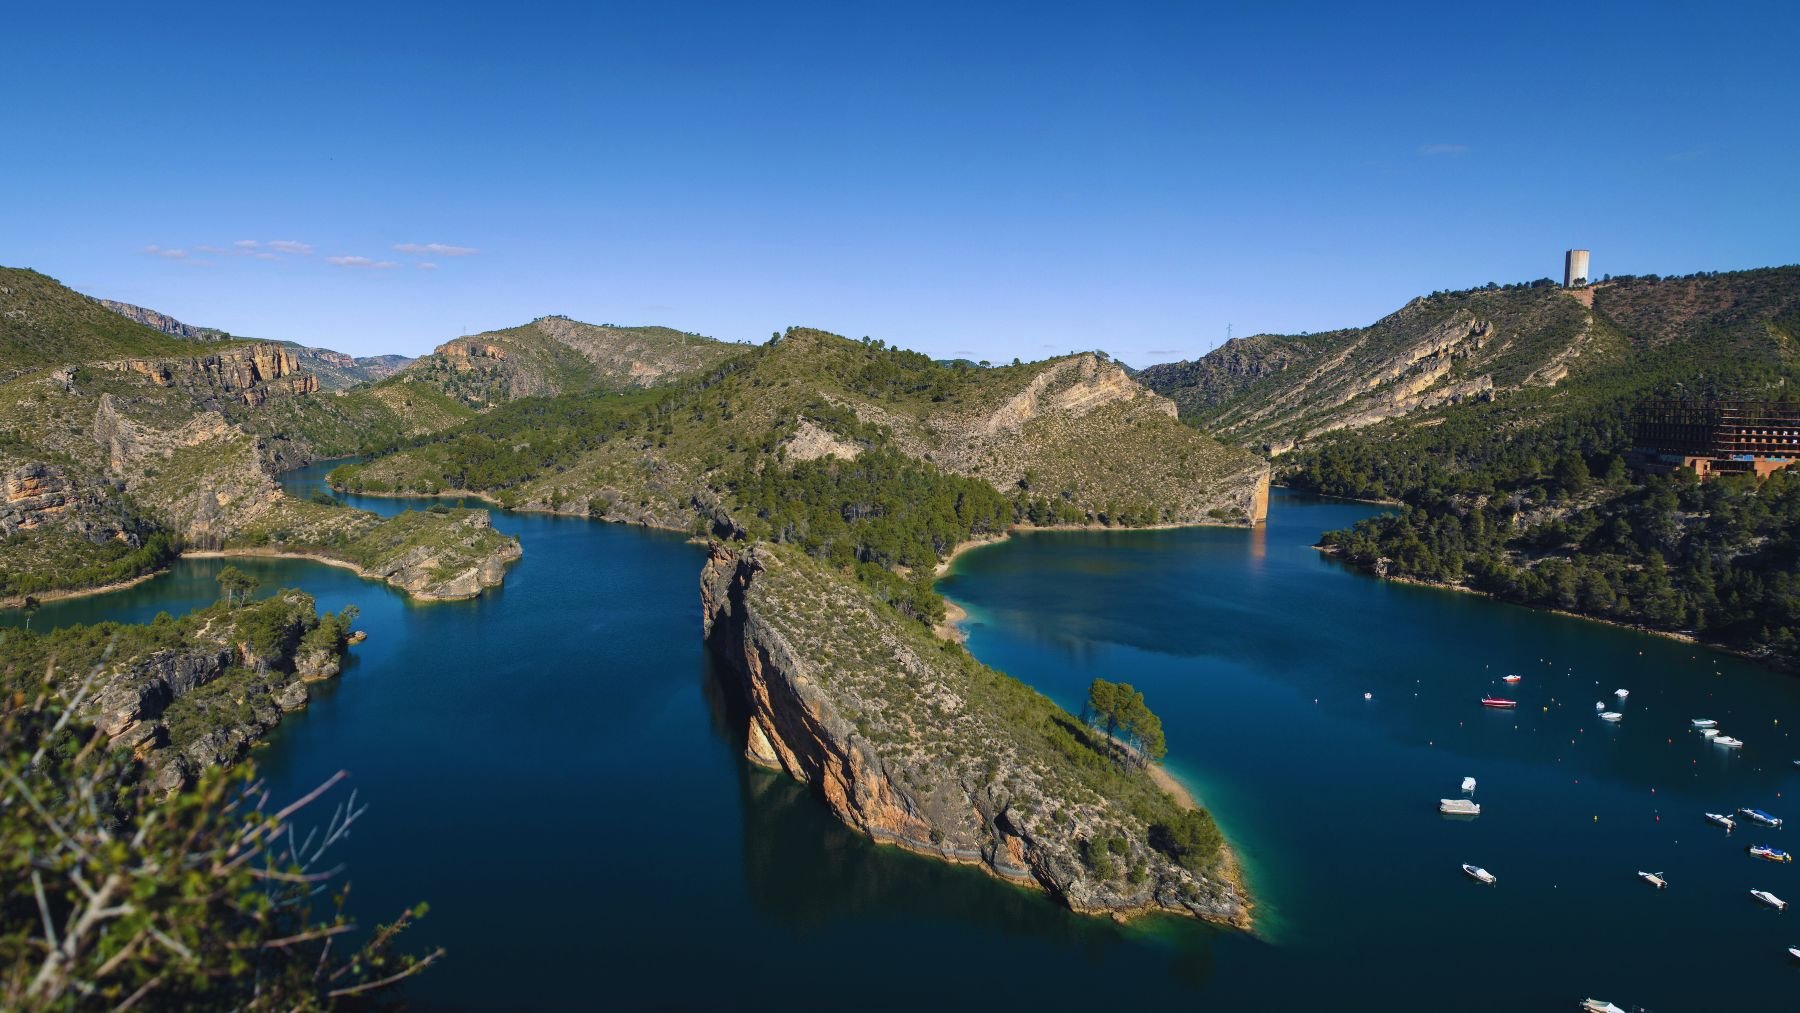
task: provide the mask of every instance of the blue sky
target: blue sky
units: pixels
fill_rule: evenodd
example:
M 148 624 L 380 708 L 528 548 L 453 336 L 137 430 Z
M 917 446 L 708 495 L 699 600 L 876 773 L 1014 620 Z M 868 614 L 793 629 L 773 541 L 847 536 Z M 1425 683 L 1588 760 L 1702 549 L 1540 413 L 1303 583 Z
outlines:
M 879 337 L 935 354 L 1010 360 L 1100 346 L 1137 365 L 1200 354 L 1232 332 L 1317 330 L 1370 322 L 1425 291 L 1556 275 L 1565 246 L 1592 248 L 1594 274 L 1732 269 L 1800 261 L 1800 5 L 1422 5 L 1260 4 L 1218 14 L 1198 4 L 377 4 L 209 5 L 18 4 L 0 20 L 0 264 L 34 267 L 86 292 L 147 304 L 193 323 L 356 351 L 417 353 L 453 336 L 558 312 L 594 322 L 663 323 L 728 339 L 758 339 L 792 323 Z

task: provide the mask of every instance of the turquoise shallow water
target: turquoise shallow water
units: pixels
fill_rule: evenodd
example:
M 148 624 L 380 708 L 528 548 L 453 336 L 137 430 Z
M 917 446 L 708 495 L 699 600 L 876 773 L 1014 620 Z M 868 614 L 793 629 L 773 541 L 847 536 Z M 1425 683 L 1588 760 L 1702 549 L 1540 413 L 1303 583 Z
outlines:
M 741 717 L 700 646 L 697 577 L 704 553 L 676 537 L 571 519 L 495 513 L 497 527 L 523 537 L 526 553 L 501 589 L 473 602 L 418 605 L 348 572 L 302 561 L 234 560 L 269 586 L 302 586 L 330 610 L 355 601 L 370 635 L 345 673 L 255 755 L 278 798 L 298 795 L 341 767 L 370 811 L 345 847 L 360 918 L 380 919 L 421 898 L 433 904 L 413 942 L 449 947 L 449 959 L 406 991 L 424 1008 L 908 1009 L 1002 1003 L 1057 1009 L 1107 1002 L 1223 1008 L 1501 1009 L 1566 1008 L 1588 993 L 1665 1009 L 1718 1009 L 1721 997 L 1787 1002 L 1800 984 L 1781 947 L 1800 941 L 1800 924 L 1747 898 L 1754 885 L 1800 901 L 1800 873 L 1748 860 L 1743 845 L 1761 839 L 1795 850 L 1783 831 L 1723 834 L 1700 821 L 1700 810 L 1756 804 L 1788 816 L 1800 683 L 1694 647 L 1457 595 L 1378 583 L 1319 558 L 1309 543 L 1371 508 L 1279 497 L 1267 530 L 1033 534 L 964 555 L 940 588 L 971 611 L 970 649 L 1072 706 L 1096 674 L 1136 683 L 1168 724 L 1172 767 L 1212 805 L 1248 864 L 1260 905 L 1257 937 L 1162 918 L 1125 927 L 1066 914 L 1040 895 L 868 843 L 835 823 L 803 789 L 742 762 Z M 169 574 L 123 593 L 47 604 L 33 625 L 174 613 L 211 601 L 221 560 L 184 560 Z M 1471 823 L 1449 823 L 1434 810 L 1469 773 L 1488 812 Z M 1507 670 L 1523 673 L 1518 713 L 1486 712 L 1474 702 Z M 1750 744 L 1739 756 L 1702 744 L 1686 724 L 1709 715 Z M 1619 685 L 1633 691 L 1616 728 L 1593 717 L 1593 703 Z M 1484 890 L 1460 876 L 1459 861 L 1487 865 L 1501 884 Z M 1667 871 L 1672 888 L 1656 894 L 1631 876 L 1639 868 Z M 288 476 L 304 492 L 325 467 Z M 359 499 L 387 513 L 407 504 Z

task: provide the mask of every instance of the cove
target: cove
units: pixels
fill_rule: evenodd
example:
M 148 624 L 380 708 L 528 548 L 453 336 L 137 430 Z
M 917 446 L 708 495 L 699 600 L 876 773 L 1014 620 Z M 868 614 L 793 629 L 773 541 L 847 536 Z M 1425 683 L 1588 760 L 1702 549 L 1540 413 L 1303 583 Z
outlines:
M 1787 816 L 1796 686 L 1787 678 L 1687 645 L 1444 592 L 1379 583 L 1319 557 L 1311 542 L 1374 508 L 1278 495 L 1267 529 L 1036 533 L 964 554 L 939 585 L 964 608 L 973 652 L 1074 708 L 1093 676 L 1133 681 L 1166 721 L 1173 769 L 1214 809 L 1247 864 L 1258 905 L 1256 936 L 1165 918 L 1123 925 L 1068 914 L 1041 894 L 871 843 L 842 827 L 801 787 L 742 761 L 742 715 L 700 645 L 697 582 L 704 551 L 679 537 L 575 519 L 494 511 L 495 524 L 526 547 L 503 587 L 470 602 L 420 604 L 346 571 L 300 560 L 182 559 L 166 574 L 125 592 L 47 603 L 32 625 L 147 619 L 211 602 L 226 561 L 257 575 L 264 587 L 301 586 L 329 610 L 355 602 L 371 638 L 255 758 L 278 800 L 297 796 L 342 767 L 369 812 L 337 857 L 348 865 L 356 917 L 370 924 L 422 899 L 432 905 L 408 945 L 448 947 L 448 958 L 403 992 L 419 1008 L 909 1009 L 997 1003 L 1048 1008 L 1133 1002 L 1217 1008 L 1561 1008 L 1590 993 L 1671 1010 L 1790 994 L 1787 919 L 1748 900 L 1751 885 L 1800 900 L 1795 871 L 1750 862 L 1742 848 L 1754 838 L 1786 847 L 1784 831 L 1722 835 L 1698 813 L 1755 804 Z M 1488 812 L 1471 823 L 1447 823 L 1434 809 L 1470 773 Z M 1507 670 L 1523 673 L 1517 714 L 1485 713 L 1475 702 Z M 1698 741 L 1686 719 L 1704 714 L 1750 743 L 1735 757 Z M 1591 705 L 1618 685 L 1633 691 L 1620 726 L 1602 726 Z M 1485 864 L 1501 881 L 1489 891 L 1461 878 L 1457 862 Z M 291 492 L 313 491 L 329 463 L 286 476 Z M 1631 876 L 1637 868 L 1666 871 L 1672 888 L 1656 894 Z M 423 504 L 355 497 L 353 505 L 386 513 Z

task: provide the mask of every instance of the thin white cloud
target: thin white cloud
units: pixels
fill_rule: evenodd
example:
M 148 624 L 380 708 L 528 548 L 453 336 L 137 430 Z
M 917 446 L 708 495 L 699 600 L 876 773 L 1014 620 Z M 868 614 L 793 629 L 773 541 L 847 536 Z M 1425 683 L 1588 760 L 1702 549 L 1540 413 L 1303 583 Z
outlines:
M 238 240 L 233 245 L 237 248 L 245 250 L 253 250 L 259 248 L 261 244 L 255 240 Z
M 1422 145 L 1419 150 L 1419 154 L 1426 157 L 1465 156 L 1469 150 L 1467 145 L 1455 143 L 1433 143 Z
M 145 253 L 169 259 L 182 260 L 189 256 L 185 250 L 176 248 L 165 248 L 153 244 L 143 248 Z
M 439 265 L 433 262 L 422 262 L 417 264 L 418 269 L 430 271 L 437 270 Z
M 1174 356 L 1182 354 L 1182 350 L 1178 349 L 1147 349 L 1147 354 L 1158 356 Z
M 428 255 L 446 257 L 459 257 L 475 255 L 479 252 L 476 248 L 433 243 L 424 244 L 404 243 L 393 246 L 396 251 L 411 255 Z
M 306 243 L 289 240 L 279 240 L 266 243 L 269 248 L 279 252 L 303 255 L 309 255 L 314 251 L 314 247 Z
M 394 261 L 378 261 L 362 256 L 332 256 L 326 258 L 327 262 L 337 266 L 368 269 L 390 269 L 400 266 Z

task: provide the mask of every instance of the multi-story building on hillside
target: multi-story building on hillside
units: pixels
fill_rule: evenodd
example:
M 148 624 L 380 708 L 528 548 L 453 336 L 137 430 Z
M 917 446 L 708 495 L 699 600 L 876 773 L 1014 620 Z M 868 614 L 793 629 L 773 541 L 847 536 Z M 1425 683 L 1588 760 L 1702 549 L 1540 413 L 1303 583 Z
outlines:
M 1657 400 L 1639 403 L 1634 414 L 1634 441 L 1639 464 L 1652 470 L 1690 469 L 1703 479 L 1720 474 L 1754 474 L 1760 479 L 1800 461 L 1800 404 L 1786 402 Z

